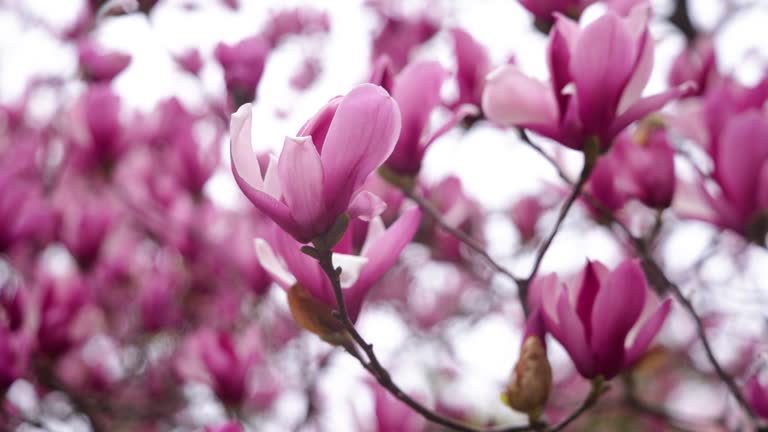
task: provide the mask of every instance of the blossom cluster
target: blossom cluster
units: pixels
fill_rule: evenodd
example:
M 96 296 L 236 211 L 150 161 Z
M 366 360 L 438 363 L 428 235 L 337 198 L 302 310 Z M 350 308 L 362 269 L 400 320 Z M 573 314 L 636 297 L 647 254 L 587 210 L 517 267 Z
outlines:
M 688 1 L 677 0 L 669 17 L 648 0 L 509 0 L 544 48 L 515 53 L 459 24 L 461 14 L 437 1 L 411 8 L 393 1 L 371 0 L 353 12 L 373 19 L 363 76 L 339 90 L 334 62 L 322 57 L 338 32 L 335 11 L 306 6 L 259 10 L 247 36 L 166 52 L 176 76 L 201 92 L 194 102 L 181 95 L 162 97 L 147 111 L 133 106 L 120 80 L 142 64 L 138 53 L 111 47 L 99 39 L 100 30 L 134 18 L 155 32 L 169 13 L 183 19 L 221 13 L 233 22 L 253 12 L 245 1 L 87 0 L 71 22 L 55 23 L 18 3 L 6 14 L 67 48 L 76 67 L 66 71 L 33 73 L 13 97 L 0 100 L 0 430 L 65 427 L 69 430 L 199 430 L 219 432 L 254 430 L 337 430 L 340 422 L 355 430 L 385 432 L 528 430 L 764 430 L 768 416 L 768 388 L 761 354 L 765 323 L 722 306 L 740 294 L 758 303 L 763 286 L 743 286 L 768 255 L 768 64 L 750 84 L 720 64 L 716 40 L 719 27 L 709 32 L 691 21 Z M 481 146 L 486 138 L 535 154 L 556 174 L 530 191 L 499 181 L 488 168 L 486 187 L 515 193 L 501 206 L 494 206 L 461 169 L 444 176 L 433 175 L 439 152 L 472 141 L 472 152 L 489 161 L 497 156 Z M 290 108 L 264 115 L 265 97 L 276 93 L 266 82 L 309 102 L 311 115 Z M 658 27 L 681 32 L 687 41 L 663 70 Z M 687 229 L 713 240 L 700 251 L 679 242 Z M 547 67 L 543 78 L 531 74 L 521 56 L 538 57 Z M 706 406 L 688 390 L 694 385 L 722 397 Z M 273 72 L 284 59 L 300 51 L 292 76 Z M 491 402 L 461 395 L 482 385 Z M 283 139 L 272 143 L 264 132 L 277 126 Z M 609 243 L 607 255 L 589 244 L 596 238 Z M 485 354 L 472 351 L 484 340 L 493 339 Z M 553 262 L 555 248 L 566 257 L 564 267 Z M 730 5 L 721 19 L 725 24 L 737 6 Z M 507 169 L 529 173 L 521 163 Z M 225 187 L 237 195 L 227 204 Z M 666 74 L 661 90 L 654 77 Z

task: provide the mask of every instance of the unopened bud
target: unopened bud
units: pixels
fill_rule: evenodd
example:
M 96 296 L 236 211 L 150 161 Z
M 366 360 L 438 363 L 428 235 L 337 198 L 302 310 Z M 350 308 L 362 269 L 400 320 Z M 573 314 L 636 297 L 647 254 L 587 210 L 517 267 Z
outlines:
M 548 399 L 552 383 L 552 373 L 543 342 L 536 336 L 529 336 L 522 346 L 521 353 L 505 392 L 502 395 L 502 400 L 509 406 L 518 411 L 527 413 L 532 423 L 536 422 L 541 415 L 542 410 Z

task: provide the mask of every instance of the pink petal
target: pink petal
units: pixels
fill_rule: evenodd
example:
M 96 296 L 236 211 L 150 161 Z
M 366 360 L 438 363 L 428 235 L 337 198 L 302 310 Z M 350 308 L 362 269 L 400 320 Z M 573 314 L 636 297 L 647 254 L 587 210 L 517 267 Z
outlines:
M 420 159 L 423 158 L 423 154 L 432 143 L 446 133 L 453 129 L 458 124 L 468 117 L 480 115 L 479 109 L 475 105 L 465 104 L 458 107 L 445 122 L 423 141 L 424 142 L 420 150 Z
M 556 21 L 550 33 L 550 41 L 547 50 L 547 59 L 552 85 L 561 115 L 565 113 L 570 95 L 564 94 L 563 90 L 572 80 L 570 71 L 571 53 L 579 35 L 580 31 L 578 24 L 569 18 L 556 13 Z
M 550 272 L 550 274 L 539 276 L 534 279 L 530 285 L 528 299 L 529 307 L 532 311 L 537 308 L 542 308 L 543 314 L 555 322 L 557 321 L 557 304 L 559 289 L 561 285 L 556 274 Z
M 645 352 L 652 341 L 661 328 L 671 310 L 672 300 L 668 298 L 657 309 L 641 326 L 633 342 L 626 351 L 624 362 L 624 367 L 632 366 Z
M 641 119 L 649 114 L 661 109 L 672 100 L 689 95 L 695 91 L 695 85 L 691 82 L 686 84 L 672 88 L 658 94 L 640 99 L 627 109 L 627 110 L 617 117 L 610 127 L 607 138 L 612 139 L 633 122 Z
M 752 408 L 758 416 L 765 418 L 768 418 L 768 395 L 764 386 L 760 382 L 758 374 L 754 374 L 749 380 L 747 384 L 747 398 Z
M 325 176 L 324 193 L 327 209 L 332 215 L 345 211 L 354 192 L 360 188 L 368 175 L 385 161 L 392 152 L 400 132 L 401 120 L 397 104 L 382 88 L 371 84 L 361 84 L 344 97 L 331 123 L 321 155 Z
M 598 373 L 595 369 L 595 364 L 584 330 L 582 323 L 571 306 L 568 298 L 568 294 L 566 290 L 561 290 L 557 306 L 559 337 L 554 332 L 553 334 L 563 346 L 566 349 L 580 374 L 586 378 L 593 378 Z
M 628 260 L 619 265 L 607 278 L 596 298 L 592 318 L 593 335 L 590 342 L 599 371 L 605 378 L 610 379 L 622 370 L 624 362 L 624 354 L 625 338 L 640 316 L 645 302 L 647 288 L 644 273 L 638 262 L 633 260 Z
M 288 206 L 295 221 L 302 226 L 311 226 L 317 230 L 322 230 L 328 227 L 317 225 L 329 222 L 322 220 L 324 213 L 324 203 L 322 197 L 322 191 L 324 175 L 320 157 L 310 137 L 293 138 L 287 137 L 278 164 L 278 171 L 283 197 Z
M 345 292 L 345 298 L 350 311 L 350 316 L 355 320 L 361 308 L 363 299 L 373 284 L 379 280 L 396 262 L 405 246 L 411 241 L 419 226 L 421 219 L 421 211 L 415 207 L 407 211 L 368 248 L 365 255 L 369 260 L 367 265 L 363 268 L 355 285 Z
M 380 86 L 386 90 L 386 91 L 391 93 L 394 86 L 394 73 L 391 60 L 387 55 L 381 55 L 375 62 L 371 76 L 368 82 Z
M 579 98 L 579 114 L 586 132 L 590 134 L 601 133 L 614 119 L 621 96 L 634 70 L 637 57 L 637 44 L 619 17 L 612 13 L 607 13 L 584 29 L 581 33 L 572 54 L 571 72 Z
M 298 132 L 297 136 L 311 136 L 318 152 L 321 153 L 329 128 L 343 97 L 338 96 L 333 98 L 322 107 L 320 111 L 307 121 Z
M 353 199 L 348 210 L 350 218 L 358 218 L 364 221 L 370 221 L 374 218 L 382 214 L 387 209 L 387 204 L 380 198 L 376 195 L 368 191 L 360 191 Z
M 646 30 L 641 37 L 640 51 L 635 68 L 634 72 L 622 95 L 618 109 L 619 115 L 625 111 L 641 97 L 643 91 L 646 86 L 651 74 L 654 62 L 654 42 L 650 32 Z
M 762 113 L 755 111 L 750 111 L 740 115 L 727 123 L 721 137 L 716 163 L 716 168 L 724 194 L 740 211 L 744 216 L 748 217 L 756 210 L 758 186 L 757 179 L 763 166 L 768 158 L 768 121 Z
M 421 158 L 422 140 L 432 112 L 441 102 L 440 92 L 443 82 L 447 77 L 447 71 L 437 62 L 431 61 L 411 62 L 396 78 L 392 95 L 400 109 L 402 124 L 400 135 L 395 148 L 387 161 L 387 165 L 399 172 L 414 174 L 418 172 L 421 164 Z
M 481 45 L 467 32 L 459 28 L 455 28 L 451 30 L 457 64 L 456 79 L 458 86 L 459 98 L 455 104 L 473 104 L 478 105 L 481 101 L 483 87 L 485 83 L 485 77 L 489 71 L 491 66 L 491 62 L 485 48 Z
M 483 94 L 482 108 L 486 116 L 492 121 L 502 126 L 551 125 L 556 124 L 558 117 L 556 104 L 550 87 L 523 74 L 514 65 L 505 65 L 489 74 Z
M 585 338 L 590 339 L 592 332 L 592 324 L 591 320 L 592 312 L 596 297 L 600 289 L 601 282 L 597 275 L 597 271 L 593 262 L 589 261 L 584 270 L 576 303 L 576 311 L 580 321 L 584 324 Z
M 241 106 L 236 113 L 232 114 L 230 122 L 231 155 L 233 166 L 237 174 L 241 179 L 252 187 L 261 190 L 263 187 L 263 181 L 257 155 L 252 148 L 252 105 L 249 103 Z
M 269 244 L 264 239 L 258 238 L 254 240 L 254 247 L 259 264 L 267 271 L 276 283 L 286 290 L 296 283 L 296 279 L 288 270 Z

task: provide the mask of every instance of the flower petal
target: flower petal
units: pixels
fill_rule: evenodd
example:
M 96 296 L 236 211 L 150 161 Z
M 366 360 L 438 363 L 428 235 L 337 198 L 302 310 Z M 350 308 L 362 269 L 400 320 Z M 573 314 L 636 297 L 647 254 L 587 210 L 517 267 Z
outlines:
M 638 262 L 633 260 L 628 260 L 619 265 L 607 278 L 596 297 L 592 315 L 592 325 L 593 333 L 590 342 L 599 373 L 604 375 L 606 379 L 610 379 L 620 371 L 624 364 L 625 338 L 639 318 L 645 303 L 647 287 L 643 271 Z
M 569 297 L 567 290 L 561 289 L 557 306 L 558 324 L 560 336 L 553 334 L 568 352 L 575 366 L 581 375 L 586 378 L 594 378 L 598 373 L 595 369 L 595 363 L 584 331 L 584 327 L 570 304 Z
M 400 132 L 401 119 L 397 104 L 381 87 L 370 84 L 361 84 L 343 98 L 330 125 L 322 151 L 321 158 L 325 174 L 324 195 L 328 212 L 332 214 L 339 214 L 345 211 L 354 192 L 358 190 L 370 173 L 383 163 L 391 154 Z
M 672 300 L 668 298 L 656 310 L 641 326 L 634 340 L 627 349 L 624 360 L 624 367 L 632 366 L 644 353 L 664 323 L 671 309 L 672 304 Z
M 637 57 L 637 43 L 620 18 L 612 13 L 607 13 L 582 30 L 572 54 L 571 72 L 579 98 L 579 115 L 587 134 L 598 134 L 613 122 L 621 96 L 633 72 Z
M 230 122 L 231 157 L 235 174 L 252 187 L 259 190 L 263 189 L 263 181 L 257 155 L 252 148 L 252 105 L 248 103 L 241 106 L 236 113 L 232 114 Z
M 345 298 L 349 307 L 351 317 L 356 318 L 365 296 L 369 290 L 394 264 L 407 244 L 411 241 L 419 226 L 421 219 L 421 211 L 417 208 L 412 208 L 406 212 L 368 247 L 365 254 L 369 261 L 362 271 L 355 285 L 345 293 Z
M 299 224 L 303 226 L 310 226 L 317 230 L 321 230 L 327 227 L 317 225 L 324 223 L 323 218 L 325 208 L 322 196 L 323 174 L 323 169 L 320 159 L 311 137 L 286 138 L 278 164 L 278 174 L 284 199 L 288 206 L 294 219 Z
M 259 263 L 272 277 L 275 282 L 286 290 L 296 283 L 296 279 L 288 270 L 275 253 L 269 244 L 263 238 L 256 238 L 254 241 L 254 247 Z
M 436 61 L 420 61 L 409 64 L 397 77 L 392 94 L 400 109 L 402 124 L 400 135 L 394 150 L 386 162 L 387 166 L 398 172 L 405 174 L 417 174 L 420 168 L 422 144 L 432 111 L 441 103 L 441 86 L 448 75 L 444 68 Z
M 768 158 L 768 119 L 760 112 L 753 110 L 740 115 L 727 123 L 721 135 L 718 153 L 715 162 L 717 175 L 725 196 L 737 208 L 744 219 L 750 218 L 756 209 L 758 188 L 758 179 L 762 168 Z
M 358 218 L 364 221 L 370 221 L 374 218 L 382 214 L 387 209 L 387 204 L 380 198 L 372 192 L 364 190 L 355 195 L 349 207 L 348 211 L 350 218 Z
M 625 111 L 617 117 L 610 127 L 608 134 L 605 138 L 611 140 L 633 122 L 641 119 L 651 113 L 661 109 L 668 103 L 673 100 L 690 94 L 696 90 L 695 83 L 691 82 L 675 87 L 655 95 L 643 98 L 637 101 Z
M 482 107 L 485 114 L 490 120 L 502 126 L 522 126 L 539 124 L 546 125 L 556 124 L 558 118 L 556 104 L 552 91 L 547 85 L 526 76 L 513 65 L 504 65 L 489 74 L 483 94 Z
M 334 266 L 342 268 L 342 272 L 340 275 L 340 283 L 342 288 L 350 288 L 356 283 L 362 270 L 369 260 L 367 257 L 347 254 L 335 253 L 333 255 L 333 260 Z

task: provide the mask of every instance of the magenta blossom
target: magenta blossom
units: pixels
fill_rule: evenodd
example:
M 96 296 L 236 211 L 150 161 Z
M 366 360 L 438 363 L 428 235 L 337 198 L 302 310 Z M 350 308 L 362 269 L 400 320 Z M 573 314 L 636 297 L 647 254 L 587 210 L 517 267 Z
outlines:
M 759 374 L 754 374 L 747 383 L 746 395 L 748 402 L 755 414 L 763 418 L 768 418 L 768 389 L 760 379 Z
M 428 125 L 430 116 L 434 110 L 442 104 L 440 93 L 442 85 L 449 73 L 438 63 L 433 61 L 422 61 L 412 63 L 405 67 L 395 80 L 392 96 L 399 105 L 402 121 L 402 127 L 396 147 L 384 165 L 398 174 L 416 176 L 420 170 L 422 160 L 427 149 L 435 140 L 447 132 L 472 110 L 465 107 L 461 107 L 451 115 L 449 119 L 433 131 L 428 131 Z
M 546 211 L 548 207 L 538 195 L 527 195 L 518 200 L 509 211 L 509 215 L 512 222 L 520 235 L 522 242 L 527 243 L 536 236 L 536 229 L 538 222 Z
M 400 131 L 400 112 L 394 100 L 380 87 L 369 84 L 362 84 L 353 89 L 347 96 L 334 98 L 303 126 L 296 137 L 287 137 L 280 158 L 273 157 L 263 178 L 256 153 L 251 149 L 251 105 L 244 105 L 231 117 L 232 167 L 238 186 L 253 204 L 299 241 L 305 243 L 327 233 L 342 214 L 369 219 L 384 210 L 382 201 L 369 192 L 360 191 L 366 178 L 387 159 L 393 149 Z
M 425 15 L 414 17 L 396 15 L 393 11 L 380 10 L 377 10 L 383 21 L 383 25 L 372 41 L 372 59 L 377 59 L 387 55 L 391 60 L 394 71 L 398 72 L 408 64 L 412 52 L 432 37 L 439 29 L 438 25 Z
M 537 278 L 531 286 L 531 301 L 534 310 L 540 308 L 548 331 L 565 347 L 581 376 L 591 379 L 600 376 L 606 379 L 611 379 L 626 368 L 631 366 L 643 355 L 663 324 L 671 308 L 671 299 L 667 299 L 659 305 L 657 299 L 649 292 L 642 269 L 637 261 L 631 260 L 622 263 L 612 272 L 599 262 L 589 261 L 574 283 L 565 284 L 559 281 L 556 275 L 551 274 Z
M 540 22 L 551 22 L 554 18 L 554 14 L 562 14 L 574 18 L 578 18 L 586 7 L 598 0 L 519 0 L 519 3 L 534 15 L 535 19 Z
M 697 84 L 697 95 L 704 94 L 711 85 L 715 83 L 721 78 L 717 70 L 717 61 L 713 39 L 703 37 L 697 40 L 694 44 L 685 47 L 675 59 L 669 72 L 668 81 L 670 85 L 675 86 L 691 81 Z
M 480 107 L 482 103 L 482 96 L 487 74 L 491 71 L 491 62 L 486 49 L 467 32 L 459 28 L 453 28 L 451 32 L 457 64 L 456 77 L 458 88 L 458 99 L 453 105 L 454 108 L 462 104 L 470 104 Z
M 182 53 L 174 58 L 177 64 L 184 70 L 189 73 L 194 75 L 198 75 L 201 70 L 203 66 L 203 60 L 198 50 L 193 48 L 186 51 Z
M 110 81 L 127 67 L 131 61 L 131 56 L 119 52 L 106 49 L 98 45 L 91 40 L 87 39 L 81 42 L 78 46 L 78 52 L 80 65 L 87 78 L 96 81 Z
M 372 286 L 393 266 L 402 251 L 414 236 L 421 220 L 421 212 L 417 207 L 406 211 L 393 225 L 386 229 L 378 216 L 370 222 L 365 242 L 358 256 L 352 251 L 351 230 L 334 249 L 334 264 L 342 268 L 341 281 L 345 302 L 352 320 L 356 320 L 360 312 L 364 300 Z M 281 230 L 275 230 L 273 237 L 269 242 L 263 239 L 256 239 L 256 251 L 261 264 L 281 287 L 287 290 L 297 283 L 304 287 L 313 298 L 334 309 L 337 305 L 331 284 L 317 261 L 301 252 L 299 244 Z
M 264 351 L 261 341 L 260 330 L 255 327 L 250 327 L 236 337 L 224 331 L 216 331 L 205 328 L 189 336 L 185 341 L 179 353 L 175 365 L 176 373 L 183 379 L 196 381 L 208 384 L 219 399 L 226 404 L 247 404 L 259 410 L 267 409 L 277 397 L 280 391 L 279 383 L 265 364 Z
M 650 208 L 664 209 L 671 205 L 675 190 L 676 182 L 674 163 L 674 150 L 669 142 L 666 130 L 653 127 L 647 129 L 639 129 L 636 134 L 622 133 L 616 139 L 614 145 L 607 154 L 598 160 L 587 184 L 587 191 L 607 210 L 612 212 L 621 209 L 630 199 L 637 199 Z
M 690 188 L 675 204 L 677 209 L 683 216 L 706 221 L 716 226 L 734 231 L 759 244 L 765 244 L 766 226 L 766 218 L 768 214 L 768 116 L 755 110 L 751 110 L 733 117 L 725 126 L 718 142 L 718 149 L 714 157 L 714 178 L 717 188 L 705 186 L 705 179 L 699 179 L 695 186 Z
M 524 127 L 575 149 L 582 149 L 589 139 L 597 138 L 602 149 L 609 148 L 615 136 L 632 123 L 661 108 L 672 100 L 692 92 L 695 86 L 683 85 L 649 97 L 639 98 L 651 74 L 653 59 L 653 41 L 647 27 L 648 16 L 646 8 L 638 7 L 628 17 L 623 18 L 610 11 L 583 29 L 570 19 L 560 14 L 550 35 L 548 55 L 551 82 L 543 83 L 528 77 L 512 65 L 505 66 L 491 73 L 483 95 L 483 111 L 489 119 L 503 126 Z
M 242 40 L 234 45 L 219 43 L 216 47 L 214 53 L 215 58 L 223 68 L 227 91 L 232 95 L 236 103 L 247 102 L 255 98 L 257 88 L 262 76 L 267 58 L 271 50 L 270 44 L 263 36 L 257 35 Z

